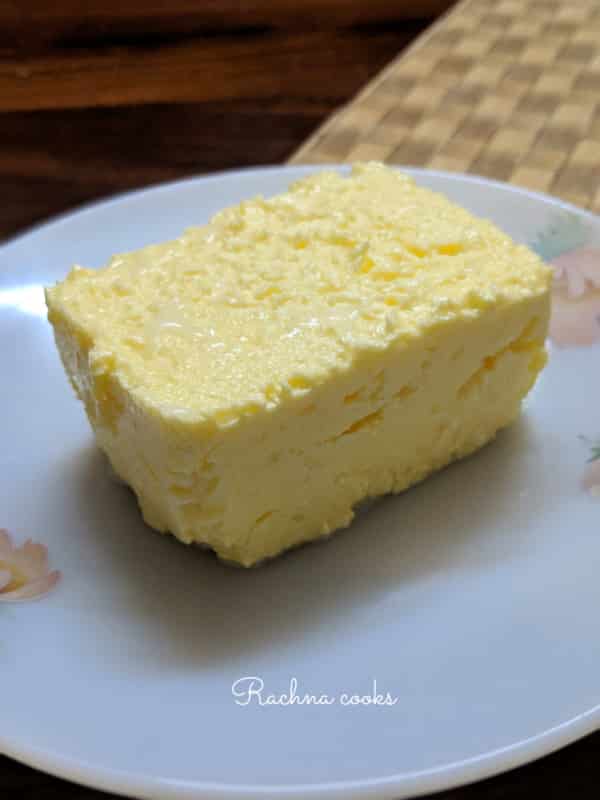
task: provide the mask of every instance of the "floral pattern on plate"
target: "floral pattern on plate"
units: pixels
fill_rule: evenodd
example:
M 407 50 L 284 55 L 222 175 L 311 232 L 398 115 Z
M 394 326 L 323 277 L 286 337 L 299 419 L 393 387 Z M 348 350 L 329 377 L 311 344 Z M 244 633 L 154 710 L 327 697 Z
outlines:
M 547 227 L 539 233 L 531 247 L 554 268 L 554 274 L 550 336 L 553 343 L 560 347 L 586 347 L 600 341 L 600 247 L 590 244 L 591 232 L 581 218 L 571 213 L 566 212 L 555 216 Z
M 41 597 L 51 590 L 58 582 L 60 578 L 60 571 L 50 571 L 48 563 L 48 551 L 44 545 L 28 540 L 19 547 L 14 544 L 8 531 L 0 528 L 0 602 L 14 602 L 35 599 Z
M 530 246 L 554 268 L 554 277 L 552 295 L 552 312 L 550 326 L 550 340 L 559 347 L 587 347 L 600 341 L 600 247 L 589 243 L 592 236 L 591 230 L 581 217 L 571 212 L 564 212 L 553 217 L 548 225 L 539 234 Z M 596 497 L 600 497 L 600 442 L 591 442 L 582 437 L 590 449 L 590 456 L 581 481 L 582 489 Z
M 600 498 L 600 439 L 591 443 L 584 439 L 590 448 L 590 456 L 582 480 L 582 485 L 584 489 L 593 496 Z

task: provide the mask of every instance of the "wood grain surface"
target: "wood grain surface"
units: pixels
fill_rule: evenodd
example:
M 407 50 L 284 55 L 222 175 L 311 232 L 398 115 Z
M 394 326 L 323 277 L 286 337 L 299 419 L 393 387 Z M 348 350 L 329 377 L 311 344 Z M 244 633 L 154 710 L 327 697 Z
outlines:
M 0 218 L 0 239 L 46 217 L 91 200 L 131 188 L 203 172 L 249 165 L 283 162 L 338 105 L 347 101 L 430 22 L 430 15 L 447 5 L 450 0 L 428 0 L 424 3 L 345 0 L 222 2 L 109 0 L 80 3 L 75 0 L 0 2 L 0 196 L 5 200 Z
M 335 27 L 346 28 L 367 23 L 379 24 L 414 19 L 431 19 L 449 6 L 448 0 L 297 0 L 177 0 L 122 0 L 118 2 L 112 0 L 54 0 L 27 0 L 23 2 L 13 1 L 0 3 L 0 29 L 9 36 L 16 37 L 20 46 L 27 42 L 75 42 L 104 40 L 108 37 L 128 35 L 144 36 L 183 32 L 190 33 L 225 32 L 262 28 L 318 30 Z
M 346 102 L 449 4 L 449 0 L 399 0 L 246 0 L 170 0 L 93 0 L 0 0 L 0 157 L 0 239 L 57 212 L 126 189 L 217 169 L 284 161 L 338 107 Z M 599 733 L 531 765 L 475 785 L 435 795 L 444 800 L 528 800 L 537 794 L 548 800 L 576 797 L 580 800 L 597 799 Z M 100 800 L 110 796 L 45 775 L 0 755 L 0 798 L 14 800 Z M 2 721 L 0 692 L 0 737 Z

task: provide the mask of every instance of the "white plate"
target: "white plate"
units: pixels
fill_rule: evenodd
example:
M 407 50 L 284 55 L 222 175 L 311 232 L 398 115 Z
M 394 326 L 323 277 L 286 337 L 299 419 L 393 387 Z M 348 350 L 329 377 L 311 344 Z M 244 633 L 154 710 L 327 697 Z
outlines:
M 258 193 L 275 193 L 312 168 L 276 168 L 245 171 L 189 180 L 126 195 L 51 222 L 0 248 L 0 423 L 3 468 L 0 484 L 0 526 L 10 529 L 18 542 L 30 537 L 48 545 L 52 565 L 64 573 L 58 588 L 35 604 L 0 604 L 0 750 L 28 764 L 96 787 L 147 798 L 392 798 L 427 792 L 484 777 L 535 758 L 592 731 L 600 724 L 600 500 L 582 488 L 584 469 L 591 487 L 600 464 L 585 466 L 594 440 L 600 438 L 600 344 L 552 349 L 549 366 L 527 402 L 522 420 L 481 452 L 398 497 L 381 501 L 345 532 L 320 545 L 305 547 L 254 571 L 235 570 L 144 527 L 131 493 L 110 481 L 81 409 L 66 383 L 45 317 L 41 287 L 63 277 L 73 262 L 100 266 L 111 254 L 177 235 L 186 226 L 204 222 L 217 209 Z M 543 196 L 475 178 L 413 170 L 418 180 L 498 223 L 517 239 L 534 244 L 550 259 L 579 248 L 565 260 L 573 294 L 583 285 L 587 295 L 563 301 L 563 314 L 574 312 L 579 329 L 566 335 L 593 338 L 600 329 L 600 292 L 590 288 L 599 275 L 600 219 Z M 255 694 L 244 707 L 232 695 L 232 684 L 247 675 L 264 680 L 263 695 L 286 693 L 295 677 L 299 693 L 328 694 L 332 705 L 259 705 Z M 342 705 L 342 693 L 370 695 L 373 683 L 397 703 L 388 706 Z

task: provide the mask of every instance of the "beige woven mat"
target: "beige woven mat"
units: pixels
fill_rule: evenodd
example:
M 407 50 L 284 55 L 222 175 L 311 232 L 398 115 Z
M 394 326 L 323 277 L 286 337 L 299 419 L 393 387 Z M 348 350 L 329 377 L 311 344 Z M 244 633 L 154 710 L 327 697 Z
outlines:
M 315 163 L 369 160 L 475 173 L 557 195 L 576 204 L 600 212 L 600 0 L 463 0 L 429 29 L 344 108 L 327 121 L 292 157 L 291 163 Z

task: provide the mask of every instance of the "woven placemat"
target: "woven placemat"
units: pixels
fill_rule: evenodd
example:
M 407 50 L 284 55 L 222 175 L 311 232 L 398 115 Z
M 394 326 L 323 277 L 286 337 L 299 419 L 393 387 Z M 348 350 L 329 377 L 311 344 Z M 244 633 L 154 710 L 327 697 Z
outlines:
M 556 195 L 580 206 L 600 212 L 600 0 L 464 0 L 450 10 L 371 82 L 356 98 L 327 121 L 291 158 L 291 163 L 316 163 L 373 160 L 479 174 Z

